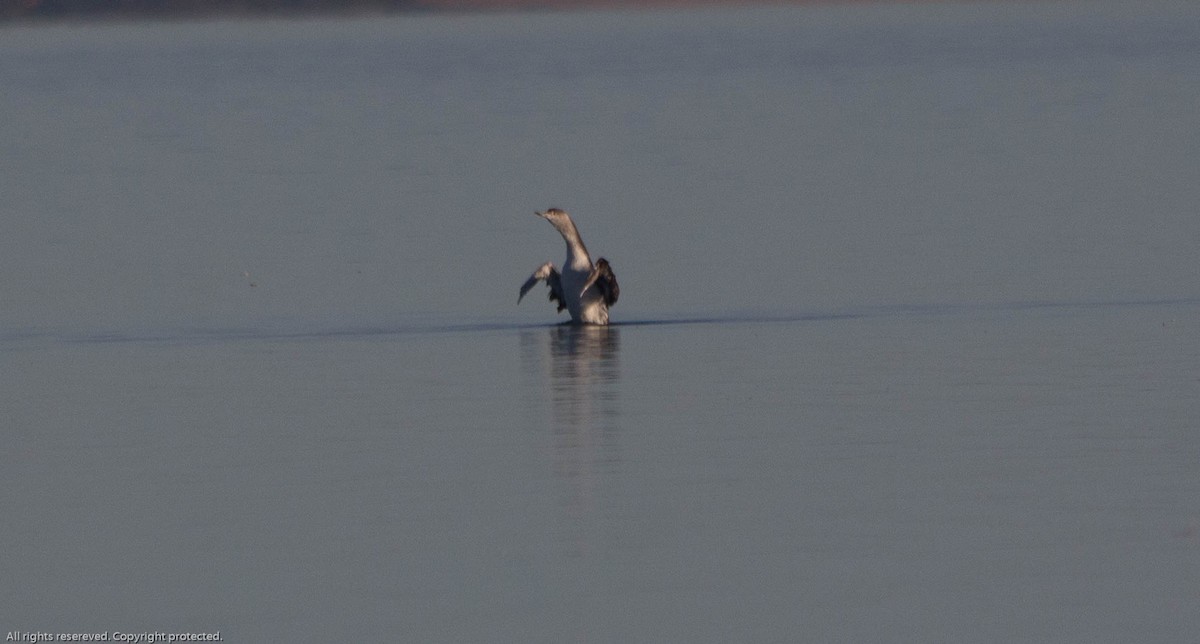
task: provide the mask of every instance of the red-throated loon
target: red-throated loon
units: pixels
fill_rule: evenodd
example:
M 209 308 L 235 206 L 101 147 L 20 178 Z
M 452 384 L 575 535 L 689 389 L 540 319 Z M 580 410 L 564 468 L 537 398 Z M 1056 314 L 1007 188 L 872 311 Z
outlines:
M 550 261 L 539 267 L 520 288 L 518 303 L 538 281 L 545 281 L 550 288 L 549 299 L 557 302 L 559 313 L 565 308 L 570 314 L 573 323 L 605 325 L 609 322 L 608 308 L 618 300 L 619 287 L 609 263 L 603 258 L 598 259 L 594 265 L 576 227 L 567 212 L 557 208 L 551 208 L 543 212 L 534 212 L 549 221 L 565 240 L 567 248 L 567 256 L 561 273 Z

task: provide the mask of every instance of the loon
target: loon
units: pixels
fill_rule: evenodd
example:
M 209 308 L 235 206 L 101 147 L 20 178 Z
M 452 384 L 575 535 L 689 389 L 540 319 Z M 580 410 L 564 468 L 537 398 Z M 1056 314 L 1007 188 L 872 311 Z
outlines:
M 547 262 L 536 269 L 520 288 L 518 303 L 538 281 L 545 281 L 550 290 L 549 299 L 557 304 L 558 313 L 565 308 L 569 313 L 573 324 L 607 325 L 609 321 L 608 310 L 619 298 L 619 287 L 609 262 L 602 257 L 593 263 L 574 223 L 568 213 L 558 208 L 551 208 L 543 212 L 534 211 L 536 215 L 549 221 L 562 236 L 567 245 L 567 255 L 561 273 L 551 262 Z

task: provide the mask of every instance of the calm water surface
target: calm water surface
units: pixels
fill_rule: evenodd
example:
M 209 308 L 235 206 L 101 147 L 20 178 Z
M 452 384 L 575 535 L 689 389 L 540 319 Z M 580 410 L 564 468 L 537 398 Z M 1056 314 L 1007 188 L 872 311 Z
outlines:
M 7 631 L 221 631 L 226 641 L 1108 641 L 1185 642 L 1200 631 L 1200 276 L 1195 259 L 1200 237 L 1200 11 L 1190 3 L 880 5 L 720 10 L 4 27 L 0 32 L 0 378 L 0 621 Z M 591 250 L 612 260 L 623 290 L 611 328 L 564 328 L 540 295 L 515 306 L 517 286 L 540 262 L 563 260 L 562 240 L 530 211 L 553 205 L 572 210 Z

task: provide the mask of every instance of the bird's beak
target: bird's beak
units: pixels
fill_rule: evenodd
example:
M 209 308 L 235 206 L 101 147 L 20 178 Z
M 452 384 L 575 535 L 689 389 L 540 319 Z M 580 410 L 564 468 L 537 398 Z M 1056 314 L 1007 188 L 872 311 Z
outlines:
M 536 215 L 540 217 L 545 217 L 545 213 L 544 212 L 540 212 L 535 210 L 534 213 Z

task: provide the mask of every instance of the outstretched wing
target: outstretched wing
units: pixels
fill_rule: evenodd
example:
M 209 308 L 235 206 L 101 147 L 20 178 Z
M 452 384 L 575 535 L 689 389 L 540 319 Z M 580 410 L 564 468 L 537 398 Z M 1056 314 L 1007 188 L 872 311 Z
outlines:
M 538 281 L 545 281 L 549 288 L 549 300 L 557 303 L 557 311 L 561 312 L 565 307 L 565 301 L 562 290 L 560 275 L 552 263 L 548 262 L 537 268 L 520 288 L 518 304 Z
M 583 288 L 581 294 L 594 285 L 601 293 L 606 306 L 611 306 L 617 302 L 619 295 L 619 286 L 609 263 L 605 258 L 599 258 L 596 263 Z

